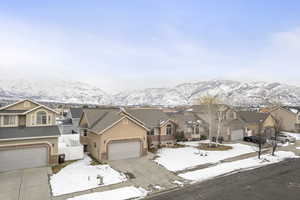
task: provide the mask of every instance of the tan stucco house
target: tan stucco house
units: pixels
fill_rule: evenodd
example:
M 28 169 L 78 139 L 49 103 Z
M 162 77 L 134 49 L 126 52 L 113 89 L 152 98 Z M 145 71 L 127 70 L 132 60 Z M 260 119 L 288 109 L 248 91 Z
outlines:
M 277 119 L 281 124 L 281 128 L 283 131 L 294 132 L 299 132 L 300 130 L 300 109 L 295 107 L 287 107 L 277 106 L 270 109 L 269 108 L 269 113 L 271 114 L 273 118 Z
M 108 160 L 115 160 L 140 157 L 146 154 L 148 146 L 147 141 L 147 132 L 149 129 L 140 121 L 128 115 L 122 110 L 118 108 L 107 108 L 109 109 L 101 108 L 82 109 L 83 111 L 79 122 L 81 135 L 80 136 L 80 141 L 84 146 L 84 150 L 89 153 L 94 158 L 99 161 Z
M 58 159 L 58 138 L 60 134 L 56 122 L 56 117 L 58 113 L 54 110 L 46 106 L 30 100 L 26 99 L 4 107 L 0 108 L 0 171 L 3 171 L 17 169 L 44 166 L 51 164 L 56 164 Z
M 163 146 L 173 146 L 176 142 L 175 134 L 176 134 L 177 125 L 162 109 L 158 108 L 133 108 L 129 109 L 126 109 L 125 112 L 128 115 L 142 122 L 149 130 L 147 133 L 148 145 L 149 148 L 157 148 Z
M 244 121 L 245 125 L 245 130 L 246 136 L 251 136 L 258 135 L 260 129 L 261 133 L 265 133 L 267 137 L 271 137 L 275 132 L 274 125 L 275 127 L 275 122 L 273 118 L 269 113 L 265 113 L 252 111 L 239 111 L 238 114 L 239 118 L 240 118 Z

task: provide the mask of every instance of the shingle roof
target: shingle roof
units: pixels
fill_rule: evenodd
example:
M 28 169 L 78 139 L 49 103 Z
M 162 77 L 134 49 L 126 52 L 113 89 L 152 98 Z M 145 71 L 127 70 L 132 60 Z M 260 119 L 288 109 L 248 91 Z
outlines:
M 169 119 L 170 119 L 170 117 L 160 109 L 126 109 L 125 111 L 132 116 L 137 119 L 144 123 L 147 128 L 151 128 L 160 127 L 161 124 Z
M 80 118 L 83 111 L 83 109 L 81 108 L 70 108 L 70 113 L 71 111 L 72 118 Z
M 263 113 L 251 111 L 241 111 L 237 112 L 241 119 L 248 123 L 256 123 L 264 121 L 269 115 L 268 113 Z
M 121 119 L 121 118 L 125 116 L 120 113 L 122 111 L 119 109 L 100 109 L 94 108 L 96 109 L 83 109 L 84 114 L 88 122 L 89 126 L 88 128 L 98 133 L 104 130 L 111 125 Z
M 0 113 L 4 113 L 15 114 L 23 113 L 29 111 L 27 110 L 0 110 Z
M 31 137 L 35 138 L 51 136 L 59 136 L 60 134 L 60 132 L 58 126 L 46 126 L 44 127 L 17 127 L 9 128 L 11 127 L 0 128 L 0 140 L 3 139 L 18 139 Z

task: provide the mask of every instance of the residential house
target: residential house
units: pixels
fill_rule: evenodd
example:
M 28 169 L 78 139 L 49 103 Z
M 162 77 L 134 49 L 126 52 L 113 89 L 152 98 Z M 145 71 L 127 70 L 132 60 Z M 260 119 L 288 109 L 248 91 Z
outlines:
M 269 112 L 272 116 L 273 118 L 278 120 L 281 124 L 281 128 L 283 131 L 294 132 L 299 132 L 300 130 L 300 109 L 299 107 L 281 106 L 275 106 L 271 108 L 269 108 Z
M 271 137 L 274 133 L 275 132 L 274 125 L 275 122 L 272 116 L 268 113 L 264 113 L 252 111 L 240 111 L 239 110 L 238 115 L 245 123 L 245 131 L 247 136 L 251 136 L 259 134 L 261 130 L 261 133 L 266 133 L 267 138 L 268 137 Z
M 130 109 L 126 109 L 125 112 L 130 116 L 142 122 L 149 130 L 147 134 L 149 148 L 156 148 L 162 146 L 171 146 L 175 144 L 176 143 L 176 139 L 175 137 L 177 124 L 173 121 L 172 121 L 170 117 L 160 109 L 158 108 L 132 108 Z
M 12 170 L 17 169 L 34 167 L 45 166 L 51 164 L 56 164 L 58 160 L 58 138 L 60 134 L 56 122 L 56 117 L 58 113 L 54 110 L 46 106 L 30 100 L 26 99 L 1 108 L 0 109 L 0 171 Z
M 201 137 L 207 137 L 208 133 L 208 123 L 207 123 L 193 112 L 192 112 L 188 110 L 184 111 L 181 110 L 179 111 L 168 112 L 167 114 L 177 125 L 176 133 L 177 135 L 181 135 L 185 138 L 182 138 L 190 141 L 191 140 L 200 140 Z
M 244 122 L 239 118 L 238 118 L 236 110 L 227 105 L 221 104 L 214 104 L 210 105 L 206 104 L 200 105 L 193 105 L 188 111 L 195 113 L 197 117 L 203 120 L 208 126 L 204 135 L 209 136 L 209 129 L 211 132 L 211 138 L 216 138 L 219 134 L 219 137 L 226 141 L 242 140 L 244 136 Z
M 127 114 L 122 110 L 118 108 L 87 108 L 82 110 L 82 114 L 79 122 L 80 128 L 80 141 L 84 146 L 84 151 L 89 152 L 92 157 L 99 161 L 106 160 L 115 160 L 133 158 L 139 157 L 147 154 L 147 150 L 148 146 L 147 141 L 147 133 L 149 130 L 143 123 L 130 115 Z
M 72 107 L 68 113 L 67 117 L 71 119 L 71 122 L 73 126 L 72 131 L 72 133 L 79 133 L 79 123 L 82 112 L 82 108 L 74 108 Z

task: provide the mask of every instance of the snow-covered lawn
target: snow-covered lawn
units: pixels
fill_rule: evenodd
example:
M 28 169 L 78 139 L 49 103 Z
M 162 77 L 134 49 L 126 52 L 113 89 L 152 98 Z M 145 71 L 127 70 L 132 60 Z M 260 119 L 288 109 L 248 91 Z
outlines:
M 296 138 L 296 140 L 300 140 L 300 133 L 284 132 L 281 133 L 287 134 L 291 136 Z
M 238 143 L 236 144 L 225 144 L 234 148 L 226 151 L 203 151 L 191 146 L 190 147 L 174 148 L 163 148 L 159 150 L 157 154 L 159 157 L 154 161 L 173 172 L 190 168 L 200 165 L 210 163 L 216 163 L 222 160 L 233 157 L 248 153 L 255 152 L 255 147 L 250 146 Z M 205 152 L 208 156 L 200 156 L 199 152 Z M 191 144 L 194 145 L 196 144 Z
M 52 190 L 53 195 L 55 196 L 82 191 L 101 186 L 119 183 L 125 181 L 126 181 L 126 176 L 120 173 L 113 169 L 108 165 L 98 165 L 94 166 L 90 165 L 91 157 L 85 156 L 83 160 L 77 161 L 67 166 L 62 169 L 56 174 L 52 175 L 50 178 L 50 182 Z M 98 181 L 97 176 L 103 177 L 103 185 L 98 185 Z
M 233 172 L 239 170 L 244 170 L 251 169 L 279 162 L 287 158 L 294 158 L 298 157 L 292 152 L 280 151 L 278 151 L 275 156 L 269 155 L 263 155 L 261 159 L 260 160 L 256 157 L 254 157 L 237 161 L 226 163 L 219 164 L 215 166 L 203 169 L 185 173 L 179 174 L 179 176 L 185 179 L 193 181 L 202 181 L 216 177 L 225 174 Z
M 59 137 L 58 148 L 59 154 L 65 154 L 65 160 L 78 160 L 83 158 L 84 154 L 83 149 L 83 144 L 82 146 L 79 140 L 79 134 L 71 134 L 69 135 L 62 135 Z
M 144 197 L 147 195 L 147 191 L 141 188 L 137 188 L 133 186 L 128 186 L 130 187 L 125 187 L 108 191 L 102 192 L 97 192 L 83 195 L 72 198 L 67 199 L 69 200 L 122 200 L 131 199 L 135 198 Z
M 297 150 L 300 150 L 300 147 L 296 147 Z

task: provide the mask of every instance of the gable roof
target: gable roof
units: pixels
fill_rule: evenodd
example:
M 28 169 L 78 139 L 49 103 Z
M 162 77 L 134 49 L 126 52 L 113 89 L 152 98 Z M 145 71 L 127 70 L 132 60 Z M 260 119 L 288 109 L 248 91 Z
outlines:
M 11 104 L 5 106 L 0 108 L 0 110 L 3 110 L 15 105 L 19 104 L 23 102 L 28 101 L 32 103 L 38 105 L 36 106 L 42 105 L 38 103 L 29 99 L 23 99 L 25 100 L 21 100 Z
M 10 140 L 19 139 L 34 138 L 53 137 L 57 137 L 61 134 L 60 133 L 58 126 L 44 126 L 40 127 L 14 127 L 0 128 L 0 140 Z
M 80 118 L 82 114 L 83 110 L 82 108 L 70 108 L 70 111 L 72 118 Z
M 269 113 L 263 113 L 252 111 L 239 111 L 237 112 L 240 118 L 247 123 L 257 123 L 265 121 L 269 115 Z
M 28 99 L 24 99 L 26 100 L 22 100 L 12 104 L 8 105 L 4 107 L 0 108 L 0 113 L 11 114 L 26 114 L 31 112 L 39 108 L 44 108 L 57 114 L 58 114 L 58 112 L 49 107 L 39 103 L 33 101 Z M 12 106 L 16 105 L 23 102 L 27 101 L 28 101 L 32 103 L 37 105 L 37 106 L 29 110 L 5 110 L 8 108 Z
M 104 132 L 106 130 L 110 128 L 115 124 L 124 118 L 127 118 L 140 126 L 141 126 L 147 130 L 148 130 L 143 124 L 130 117 L 131 116 L 124 115 L 120 109 L 111 108 L 107 109 L 96 108 L 90 109 L 91 108 L 87 109 L 83 109 L 84 116 L 82 117 L 85 117 L 88 123 L 88 129 L 89 129 L 94 132 L 100 134 Z
M 146 127 L 151 128 L 159 127 L 169 120 L 170 120 L 170 117 L 160 109 L 140 109 L 136 108 L 138 109 L 125 109 L 125 112 L 144 123 Z

